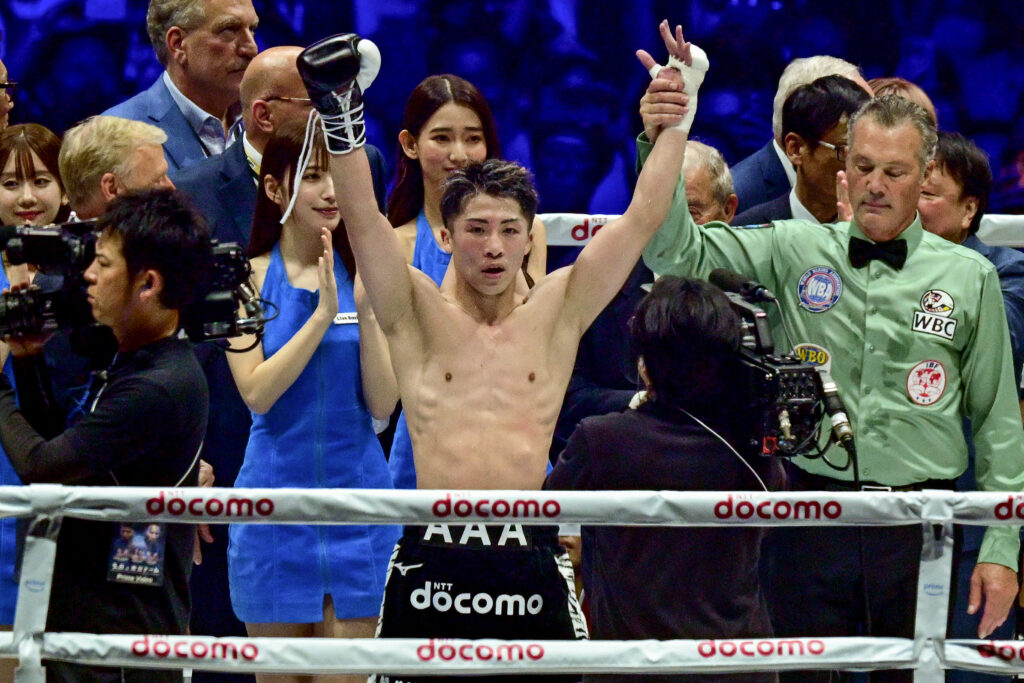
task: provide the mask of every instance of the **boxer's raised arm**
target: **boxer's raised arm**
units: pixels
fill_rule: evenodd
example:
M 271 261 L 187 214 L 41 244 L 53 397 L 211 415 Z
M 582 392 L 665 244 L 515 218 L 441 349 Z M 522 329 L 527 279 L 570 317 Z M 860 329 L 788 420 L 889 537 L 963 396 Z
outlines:
M 625 213 L 602 228 L 593 238 L 577 259 L 570 274 L 566 292 L 566 313 L 578 320 L 581 334 L 620 289 L 639 258 L 645 246 L 666 218 L 680 172 L 697 88 L 707 68 L 707 59 L 699 48 L 693 47 L 691 60 L 691 46 L 683 41 L 681 27 L 677 27 L 673 36 L 666 21 L 659 28 L 670 55 L 682 63 L 683 80 L 674 79 L 666 87 L 686 94 L 690 101 L 690 112 L 679 121 L 677 117 L 665 123 L 676 123 L 662 129 L 653 150 L 641 173 L 631 202 Z M 639 51 L 638 56 L 645 67 L 651 70 L 656 64 L 647 52 Z
M 369 163 L 364 149 L 363 94 L 380 69 L 380 54 L 374 44 L 353 34 L 342 34 L 323 39 L 305 49 L 297 59 L 297 66 L 322 123 L 328 149 L 331 153 L 331 173 L 339 208 L 356 262 L 356 267 L 380 327 L 387 333 L 412 308 L 412 283 L 403 248 L 395 231 L 377 207 Z

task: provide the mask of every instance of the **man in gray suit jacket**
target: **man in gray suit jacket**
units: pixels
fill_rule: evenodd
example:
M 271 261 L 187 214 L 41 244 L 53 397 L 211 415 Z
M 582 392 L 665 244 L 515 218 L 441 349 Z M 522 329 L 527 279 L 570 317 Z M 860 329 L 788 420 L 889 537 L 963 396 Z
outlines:
M 147 14 L 147 30 L 157 57 L 166 70 L 148 89 L 103 113 L 141 121 L 160 127 L 168 136 L 163 148 L 171 172 L 190 165 L 204 158 L 222 153 L 238 137 L 240 120 L 239 87 L 244 71 L 258 51 L 253 35 L 259 20 L 250 0 L 151 0 Z

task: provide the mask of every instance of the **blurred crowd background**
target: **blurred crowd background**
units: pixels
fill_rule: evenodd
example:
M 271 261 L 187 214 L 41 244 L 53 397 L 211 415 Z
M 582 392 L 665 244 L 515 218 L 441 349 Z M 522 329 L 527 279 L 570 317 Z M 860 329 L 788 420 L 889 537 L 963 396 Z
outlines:
M 827 53 L 859 64 L 867 78 L 899 75 L 922 86 L 938 107 L 940 128 L 965 133 L 989 153 L 997 183 L 992 212 L 1024 213 L 1024 17 L 1021 0 L 867 0 L 840 2 L 815 0 L 253 0 L 261 22 L 256 36 L 261 48 L 286 44 L 304 45 L 331 33 L 355 31 L 380 45 L 384 67 L 369 96 L 369 140 L 381 148 L 393 170 L 402 107 L 413 86 L 430 73 L 452 72 L 471 80 L 485 93 L 497 118 L 504 156 L 525 163 L 536 175 L 544 212 L 618 213 L 629 200 L 633 176 L 633 138 L 640 129 L 638 101 L 649 79 L 632 54 L 640 46 L 663 58 L 655 23 L 664 17 L 683 25 L 686 37 L 703 46 L 713 63 L 702 90 L 693 136 L 719 148 L 733 165 L 770 139 L 772 100 L 781 70 L 792 58 Z M 148 87 L 161 72 L 145 32 L 146 0 L 3 0 L 0 4 L 0 56 L 19 85 L 10 123 L 40 122 L 58 133 Z

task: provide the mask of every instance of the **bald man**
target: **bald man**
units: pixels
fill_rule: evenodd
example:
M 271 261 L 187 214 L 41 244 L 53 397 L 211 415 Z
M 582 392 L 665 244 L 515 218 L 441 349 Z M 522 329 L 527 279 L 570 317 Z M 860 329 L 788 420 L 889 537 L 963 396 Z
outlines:
M 262 51 L 250 62 L 242 78 L 239 89 L 245 133 L 240 144 L 233 145 L 220 155 L 210 157 L 193 166 L 176 171 L 172 176 L 175 185 L 190 196 L 207 219 L 214 237 L 224 242 L 248 243 L 257 193 L 257 177 L 265 146 L 279 126 L 285 122 L 308 117 L 311 105 L 297 71 L 295 60 L 302 48 L 294 46 L 279 46 Z M 378 204 L 383 212 L 384 204 L 386 171 L 383 156 L 376 147 L 367 146 Z

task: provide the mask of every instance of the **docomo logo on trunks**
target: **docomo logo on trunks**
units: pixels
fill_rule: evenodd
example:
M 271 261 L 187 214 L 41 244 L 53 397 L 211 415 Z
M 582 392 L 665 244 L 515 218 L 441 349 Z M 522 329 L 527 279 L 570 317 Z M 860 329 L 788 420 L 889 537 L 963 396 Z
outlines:
M 161 491 L 157 497 L 151 498 L 146 502 L 146 512 L 151 515 L 159 515 L 166 512 L 171 515 L 179 516 L 189 514 L 196 516 L 223 517 L 268 517 L 274 513 L 274 502 L 267 498 L 255 499 L 230 497 L 226 502 L 216 498 L 186 497 L 179 491 L 172 492 L 171 497 L 165 500 L 165 492 Z
M 557 518 L 561 512 L 560 504 L 555 500 L 535 500 L 523 499 L 512 501 L 501 499 L 490 500 L 485 498 L 475 502 L 464 499 L 458 499 L 453 501 L 449 492 L 443 499 L 437 500 L 432 507 L 433 514 L 440 519 L 453 515 L 457 517 L 467 517 L 471 516 L 503 518 L 507 517 L 522 518 L 537 518 L 542 516 L 548 518 Z
M 410 595 L 410 603 L 416 610 L 425 610 L 431 607 L 438 612 L 445 613 L 452 609 L 461 614 L 488 614 L 493 610 L 495 615 L 520 616 L 539 614 L 544 606 L 543 596 L 534 593 L 528 597 L 518 594 L 499 594 L 496 598 L 485 592 L 473 594 L 466 592 L 455 594 L 434 586 L 433 597 L 431 593 L 431 582 L 426 581 L 423 588 L 414 589 Z M 441 586 L 451 587 L 451 584 L 441 584 Z
M 747 657 L 794 656 L 801 656 L 807 654 L 818 656 L 825 653 L 825 645 L 823 641 L 815 639 L 786 639 L 784 640 L 743 640 L 739 641 L 725 640 L 714 640 L 702 641 L 698 646 L 698 653 L 703 657 L 708 658 L 717 656 L 726 657 L 743 656 Z
M 759 518 L 764 519 L 821 519 L 823 516 L 828 519 L 836 519 L 842 515 L 842 507 L 838 501 L 832 500 L 823 503 L 811 500 L 789 501 L 774 501 L 768 500 L 756 502 L 740 499 L 734 502 L 734 495 L 729 495 L 727 500 L 716 503 L 714 507 L 714 515 L 720 519 L 728 519 L 734 516 L 741 519 Z
M 513 643 L 503 643 L 494 646 L 476 643 L 466 643 L 459 645 L 443 642 L 436 644 L 434 639 L 430 639 L 427 644 L 417 647 L 417 655 L 421 661 L 431 661 L 437 659 L 444 661 L 452 661 L 457 659 L 461 661 L 523 661 L 527 659 L 536 661 L 544 657 L 544 649 L 540 644 L 531 643 L 524 646 Z
M 138 657 L 148 657 L 198 660 L 240 660 L 255 661 L 259 656 L 259 649 L 255 644 L 247 642 L 240 645 L 230 642 L 219 641 L 211 643 L 167 640 L 165 637 L 145 635 L 141 640 L 134 641 L 131 646 L 131 653 Z

